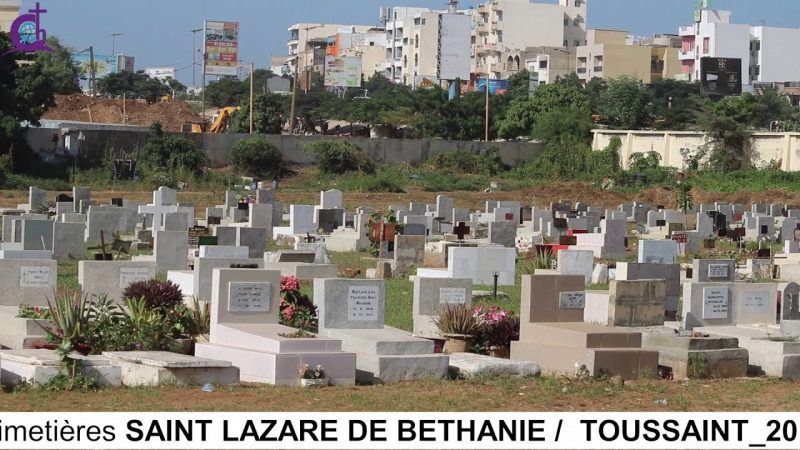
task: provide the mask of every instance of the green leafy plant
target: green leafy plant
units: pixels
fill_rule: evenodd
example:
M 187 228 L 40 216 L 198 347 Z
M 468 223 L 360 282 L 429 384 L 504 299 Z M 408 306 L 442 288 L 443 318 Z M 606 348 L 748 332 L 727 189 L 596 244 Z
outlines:
M 361 148 L 347 141 L 341 140 L 319 140 L 305 146 L 308 151 L 315 155 L 316 164 L 321 173 L 341 174 L 349 172 L 361 172 L 369 174 L 374 173 L 376 169 L 375 164 Z
M 473 336 L 478 332 L 479 328 L 478 322 L 472 310 L 464 305 L 448 305 L 442 309 L 434 320 L 435 325 L 443 336 L 453 335 L 462 336 Z
M 123 309 L 129 328 L 131 339 L 134 343 L 135 350 L 157 350 L 162 349 L 166 338 L 170 333 L 172 327 L 167 321 L 165 317 L 160 310 L 149 308 L 148 301 L 144 298 L 129 298 Z
M 283 156 L 278 148 L 271 142 L 262 136 L 253 136 L 242 140 L 233 145 L 228 155 L 229 162 L 236 171 L 244 175 L 260 178 L 271 179 L 280 177 L 285 170 Z
M 123 292 L 123 298 L 127 301 L 134 299 L 144 299 L 149 309 L 162 308 L 169 309 L 181 304 L 183 301 L 183 294 L 180 287 L 170 281 L 160 281 L 156 279 L 134 282 L 127 286 Z

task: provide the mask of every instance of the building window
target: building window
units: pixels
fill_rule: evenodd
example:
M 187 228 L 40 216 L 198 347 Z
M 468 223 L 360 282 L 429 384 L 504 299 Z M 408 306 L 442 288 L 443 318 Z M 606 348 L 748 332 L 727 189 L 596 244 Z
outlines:
M 577 47 L 581 45 L 581 41 L 579 40 L 574 40 L 574 46 Z
M 548 60 L 542 60 L 540 61 L 539 62 L 539 68 L 542 69 L 546 69 L 548 66 Z
M 568 26 L 570 22 L 569 19 L 570 18 L 565 17 L 564 20 L 564 26 Z
M 705 37 L 703 41 L 703 54 L 709 54 L 710 42 L 710 37 Z
M 566 47 L 568 47 L 568 40 L 564 40 L 563 42 L 563 46 Z

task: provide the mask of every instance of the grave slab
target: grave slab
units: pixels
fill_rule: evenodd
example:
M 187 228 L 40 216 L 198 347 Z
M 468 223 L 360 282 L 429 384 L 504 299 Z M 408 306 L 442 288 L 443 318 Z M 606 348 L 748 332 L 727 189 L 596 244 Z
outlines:
M 102 356 L 106 357 L 112 365 L 118 366 L 121 370 L 121 377 L 122 385 L 131 387 L 144 386 L 179 385 L 185 386 L 202 385 L 207 383 L 224 386 L 239 383 L 239 370 L 228 361 L 215 360 L 161 351 L 144 352 L 140 351 L 130 352 L 103 352 Z

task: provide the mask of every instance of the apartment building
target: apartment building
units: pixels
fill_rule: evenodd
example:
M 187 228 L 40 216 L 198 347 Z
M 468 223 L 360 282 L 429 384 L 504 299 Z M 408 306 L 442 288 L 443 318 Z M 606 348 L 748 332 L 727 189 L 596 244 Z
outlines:
M 366 33 L 373 27 L 369 26 L 311 23 L 298 23 L 289 27 L 289 38 L 287 43 L 288 55 L 286 62 L 290 73 L 296 73 L 298 61 L 301 70 L 324 66 L 324 59 L 327 47 L 328 37 L 341 33 Z
M 0 31 L 9 32 L 12 23 L 20 14 L 20 10 L 22 6 L 22 0 L 0 0 Z
M 674 78 L 681 72 L 678 43 L 674 36 L 662 35 L 646 39 L 636 39 L 626 31 L 597 29 L 587 32 L 587 44 L 576 49 L 577 58 L 576 71 L 579 78 L 585 83 L 593 78 L 610 79 L 627 76 L 636 78 L 646 83 L 661 79 Z
M 470 10 L 459 10 L 441 11 L 419 8 L 390 8 L 387 14 L 389 18 L 386 23 L 386 60 L 384 72 L 387 78 L 397 83 L 416 86 L 426 80 L 440 84 L 457 79 L 468 80 L 470 75 L 470 46 L 473 20 Z
M 569 51 L 585 44 L 587 8 L 586 0 L 559 0 L 558 4 L 535 3 L 530 0 L 496 0 L 479 4 L 474 12 L 473 57 L 472 71 L 478 76 L 491 72 L 493 78 L 504 79 L 524 67 L 526 60 L 536 56 L 532 49 L 543 47 L 563 47 Z
M 559 79 L 566 77 L 569 74 L 574 72 L 576 68 L 575 60 L 576 56 L 575 50 L 568 50 L 558 47 L 551 47 L 549 48 L 538 48 L 531 57 L 525 59 L 525 67 L 530 73 L 530 80 L 533 86 L 555 83 Z
M 786 48 L 800 41 L 800 29 L 749 25 L 731 23 L 732 11 L 703 8 L 697 11 L 695 24 L 680 27 L 679 32 L 682 42 L 680 56 L 683 78 L 692 81 L 700 79 L 700 60 L 704 57 L 739 58 L 742 62 L 743 84 L 800 81 L 800 58 L 787 56 Z
M 365 79 L 368 79 L 376 73 L 384 71 L 386 66 L 385 50 L 387 45 L 387 36 L 384 28 L 371 28 L 367 33 L 338 33 L 334 36 L 328 38 L 326 55 L 331 56 L 353 56 L 361 58 L 362 74 Z

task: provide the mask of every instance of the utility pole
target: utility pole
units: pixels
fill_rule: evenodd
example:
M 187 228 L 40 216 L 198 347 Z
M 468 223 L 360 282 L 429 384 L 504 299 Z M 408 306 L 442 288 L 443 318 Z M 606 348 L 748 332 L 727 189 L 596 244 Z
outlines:
M 203 28 L 191 29 L 190 31 L 193 35 L 192 40 L 192 86 L 196 88 L 196 64 L 197 66 L 196 59 L 196 33 L 204 30 Z
M 491 67 L 491 63 L 487 68 L 487 75 L 485 87 L 486 94 L 485 97 L 485 137 L 484 141 L 489 143 L 489 134 L 490 106 L 490 83 Z
M 250 107 L 249 116 L 250 134 L 253 134 L 254 130 L 254 115 L 253 117 L 254 109 L 254 63 L 251 62 L 250 67 Z
M 90 79 L 89 88 L 90 96 L 93 97 L 94 95 L 95 71 L 95 65 L 93 47 L 91 46 L 89 47 L 90 61 L 90 74 L 89 72 Z
M 112 51 L 111 55 L 112 57 L 116 57 L 115 46 L 115 41 L 116 37 L 123 35 L 125 34 L 120 32 L 116 32 L 109 35 L 112 37 Z

